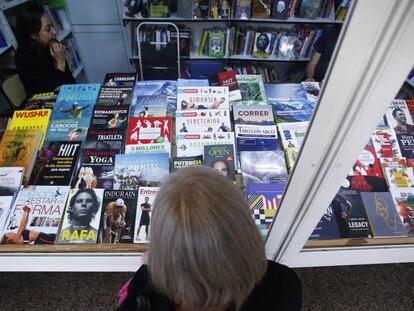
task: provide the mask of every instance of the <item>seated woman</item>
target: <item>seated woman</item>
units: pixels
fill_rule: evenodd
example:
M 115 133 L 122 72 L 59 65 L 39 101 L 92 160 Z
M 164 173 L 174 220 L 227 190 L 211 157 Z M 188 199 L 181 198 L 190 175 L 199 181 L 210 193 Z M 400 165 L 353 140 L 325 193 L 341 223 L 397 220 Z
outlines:
M 51 23 L 42 6 L 35 1 L 24 6 L 22 10 L 18 13 L 16 23 L 16 31 L 18 43 L 18 49 L 16 53 L 15 61 L 19 76 L 24 85 L 26 92 L 29 97 L 36 93 L 47 92 L 59 89 L 62 84 L 72 84 L 76 83 L 66 62 L 65 55 L 65 46 L 56 41 L 56 32 Z
M 203 167 L 190 167 L 171 174 L 163 184 L 154 202 L 151 220 L 152 224 L 147 262 L 134 275 L 128 286 L 127 293 L 118 310 L 209 311 L 246 310 L 301 310 L 301 283 L 294 271 L 283 265 L 266 260 L 264 242 L 252 219 L 246 200 L 232 182 L 211 168 Z

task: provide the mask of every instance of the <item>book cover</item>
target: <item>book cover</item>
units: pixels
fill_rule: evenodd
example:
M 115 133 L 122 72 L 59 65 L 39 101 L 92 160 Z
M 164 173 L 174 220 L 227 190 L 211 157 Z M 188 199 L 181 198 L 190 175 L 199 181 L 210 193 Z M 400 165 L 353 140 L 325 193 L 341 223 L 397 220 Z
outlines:
M 207 87 L 209 86 L 209 82 L 208 79 L 177 79 L 177 86 L 178 88 L 195 87 Z
M 286 156 L 286 160 L 289 171 L 293 168 L 293 166 L 299 154 L 300 149 L 304 138 L 305 138 L 309 122 L 292 122 L 290 123 L 279 123 L 278 128 L 282 143 L 283 148 Z
M 15 110 L 13 116 L 8 126 L 8 130 L 25 130 L 42 131 L 42 137 L 41 144 L 43 144 L 47 129 L 51 113 L 51 109 L 40 109 L 36 110 L 27 111 L 23 110 Z
M 317 17 L 320 10 L 321 0 L 302 0 L 300 4 L 299 11 L 299 17 L 309 19 L 314 19 Z
M 23 181 L 24 169 L 23 167 L 0 167 L 0 191 L 17 192 L 18 192 L 21 186 Z
M 387 121 L 390 126 L 394 130 L 396 134 L 407 133 L 414 133 L 414 123 L 409 110 L 407 104 L 405 100 L 394 100 L 386 111 L 386 117 Z
M 133 88 L 131 87 L 107 87 L 105 86 L 101 88 L 96 104 L 97 105 L 106 105 L 110 106 L 117 105 L 130 105 L 132 102 L 132 92 Z
M 288 17 L 289 4 L 291 0 L 274 0 L 272 4 L 271 17 L 272 19 L 276 19 L 283 20 L 287 19 Z
M 268 0 L 253 0 L 252 11 L 252 18 L 268 18 L 270 17 L 272 1 Z
M 179 157 L 184 157 L 195 156 L 204 154 L 204 145 L 230 144 L 234 144 L 234 132 L 204 132 L 202 133 L 177 133 L 176 137 L 177 155 Z
M 101 129 L 89 128 L 86 140 L 83 146 L 84 149 L 89 149 L 98 150 L 107 149 L 122 150 L 123 146 L 124 139 L 125 129 L 119 128 Z
M 210 3 L 209 18 L 212 19 L 220 19 L 224 18 L 227 19 L 231 17 L 231 0 L 227 1 L 228 0 L 211 0 Z
M 279 149 L 279 143 L 278 139 L 274 138 L 268 138 L 246 137 L 239 137 L 237 138 L 236 139 L 236 149 L 238 153 L 238 154 L 243 151 L 274 151 Z
M 220 31 L 209 31 L 208 42 L 208 56 L 211 57 L 220 58 L 224 57 L 225 52 L 225 34 L 224 32 L 219 30 Z
M 137 81 L 134 87 L 133 93 L 132 106 L 136 105 L 137 98 L 138 96 L 153 95 L 167 95 L 167 114 L 170 115 L 174 113 L 177 109 L 177 81 L 165 80 L 151 80 L 149 81 Z
M 283 195 L 286 185 L 285 183 L 248 183 L 246 192 L 248 204 L 252 214 L 254 220 L 256 225 L 264 238 L 267 236 L 268 232 L 276 214 L 278 209 L 279 203 Z
M 228 70 L 226 71 L 220 72 L 217 74 L 218 82 L 220 86 L 228 87 L 229 89 L 229 101 L 238 101 L 242 100 L 240 89 L 237 80 L 236 76 L 236 72 L 233 70 Z
M 69 194 L 61 224 L 59 228 L 56 244 L 96 244 L 98 240 L 102 207 L 103 195 L 104 189 L 71 189 Z
M 168 105 L 167 100 L 167 95 L 143 95 L 134 97 L 134 101 L 130 109 L 130 116 L 133 117 L 147 118 L 148 117 L 161 117 L 166 116 L 167 106 Z
M 267 99 L 265 90 L 262 77 L 261 75 L 236 75 L 237 80 L 241 93 L 243 101 L 248 104 L 258 103 L 262 103 L 267 104 Z
M 146 3 L 149 8 L 148 13 L 149 11 L 149 17 L 169 17 L 170 13 L 169 3 L 168 1 L 158 0 L 150 0 Z
M 246 186 L 249 183 L 274 183 L 281 182 L 286 183 L 288 178 L 288 174 L 285 162 L 285 159 L 283 151 L 278 150 L 274 151 L 244 151 L 240 152 L 240 166 L 242 173 L 243 181 Z
M 324 214 L 313 231 L 309 239 L 312 240 L 323 240 L 340 239 L 341 237 L 335 215 L 333 211 L 332 206 L 329 206 Z
M 41 93 L 35 94 L 30 98 L 27 100 L 25 104 L 23 109 L 26 110 L 48 109 L 53 109 L 55 102 L 57 98 L 58 92 L 44 92 L 46 93 Z
M 190 58 L 191 46 L 191 29 L 180 29 L 179 32 L 179 40 L 180 58 L 184 59 L 188 59 Z M 173 45 L 177 45 L 177 36 L 176 31 L 172 31 L 171 34 L 171 39 L 170 43 Z
M 394 188 L 390 190 L 394 204 L 396 208 L 401 221 L 402 221 L 406 234 L 410 237 L 414 237 L 414 190 L 411 188 Z
M 250 19 L 251 15 L 251 12 L 252 0 L 235 0 L 235 7 L 234 14 L 234 18 L 241 19 Z
M 235 180 L 235 162 L 234 147 L 233 143 L 228 145 L 210 145 L 204 146 L 204 156 L 203 161 L 205 166 L 211 167 L 216 170 L 221 174 L 231 180 Z
M 361 196 L 360 191 L 349 189 L 343 189 L 341 188 L 336 195 L 330 204 L 336 219 L 341 237 L 342 238 L 367 238 L 372 237 L 368 219 Z
M 230 113 L 228 109 L 210 109 L 206 110 L 192 110 L 176 111 L 176 133 L 195 132 L 230 132 L 231 130 Z
M 138 192 L 134 190 L 105 190 L 103 198 L 103 208 L 101 224 L 102 237 L 101 242 L 113 244 L 118 243 L 132 243 L 135 230 L 135 221 L 138 197 Z
M 52 113 L 52 119 L 55 120 L 59 119 L 78 118 L 91 118 L 94 104 L 95 105 L 100 88 L 100 84 L 88 83 L 90 84 L 84 84 L 62 85 L 60 90 L 54 107 Z
M 40 131 L 24 130 L 6 130 L 0 143 L 0 167 L 24 167 L 24 184 L 28 183 L 36 158 L 37 152 L 40 145 L 42 134 Z
M 380 161 L 384 176 L 390 189 L 393 188 L 401 188 L 414 187 L 414 172 L 412 167 L 408 166 L 405 158 L 398 158 L 394 159 L 390 158 L 381 158 Z
M 203 165 L 203 158 L 202 154 L 197 156 L 183 157 L 174 157 L 172 161 L 172 166 L 171 168 L 172 172 L 178 171 L 178 170 L 186 167 L 195 166 L 199 166 Z
M 34 169 L 30 179 L 29 184 L 34 185 L 43 185 L 66 186 L 70 185 L 73 173 L 81 147 L 81 142 L 49 142 L 47 145 L 43 146 L 38 155 Z
M 5 195 L 0 195 L 0 241 L 1 241 L 3 234 L 3 230 L 5 226 L 7 218 L 10 212 L 14 197 L 13 193 L 8 194 L 10 195 L 3 194 Z
M 115 159 L 114 190 L 136 190 L 141 186 L 159 187 L 162 181 L 169 173 L 169 158 L 168 153 L 149 153 L 147 154 L 116 154 Z
M 54 244 L 58 230 L 59 223 L 63 214 L 70 187 L 62 186 L 30 186 L 28 187 L 22 187 L 15 200 L 6 221 L 3 233 L 6 234 L 10 232 L 16 233 L 22 225 L 22 229 L 40 233 L 35 241 L 29 241 L 22 237 L 25 244 Z M 27 213 L 23 212 L 28 208 L 31 210 Z
M 117 106 L 95 106 L 92 117 L 91 121 L 90 126 L 96 129 L 99 128 L 105 128 L 109 129 L 116 128 L 124 129 L 127 128 L 129 111 L 129 105 L 119 105 Z
M 262 125 L 242 124 L 235 124 L 235 132 L 236 138 L 272 138 L 277 139 L 278 137 L 276 125 Z
M 291 122 L 299 122 L 308 121 L 312 118 L 313 112 L 315 108 L 315 103 L 310 101 L 279 101 L 277 102 L 271 102 L 274 110 L 275 117 L 276 123 Z
M 78 188 L 82 189 L 89 188 L 97 188 L 109 190 L 113 188 L 115 160 L 115 155 L 120 151 L 111 149 L 97 150 L 82 149 L 80 154 L 76 172 L 73 177 L 72 184 L 72 188 Z
M 107 73 L 104 79 L 103 86 L 108 87 L 132 87 L 135 85 L 136 79 L 136 73 Z
M 246 124 L 267 125 L 271 125 L 275 124 L 274 119 L 272 107 L 271 105 L 232 105 L 233 112 L 234 124 Z
M 207 79 L 211 75 L 215 75 L 219 72 L 223 70 L 222 67 L 223 67 L 220 61 L 214 61 L 211 60 L 207 61 L 203 61 L 191 62 L 189 63 L 189 67 L 190 75 L 192 79 Z
M 398 237 L 407 236 L 399 214 L 396 208 L 390 192 L 362 192 L 361 194 L 364 204 L 369 220 L 372 232 L 375 237 Z
M 393 129 L 381 129 L 374 131 L 371 137 L 372 141 L 374 147 L 378 158 L 391 158 L 395 157 L 399 158 L 403 156 L 402 155 Z
M 192 17 L 194 19 L 204 19 L 208 18 L 209 8 L 209 1 L 207 0 L 193 0 Z
M 159 187 L 140 187 L 138 191 L 138 199 L 135 223 L 134 239 L 134 243 L 149 243 L 150 234 L 151 212 L 154 201 L 159 191 Z
M 254 57 L 265 58 L 272 54 L 271 43 L 272 37 L 272 33 L 264 32 L 256 32 L 255 34 L 253 50 L 252 55 Z
M 317 102 L 318 98 L 319 98 L 320 88 L 319 83 L 317 82 L 303 81 L 305 82 L 301 82 L 302 85 L 306 93 L 306 98 L 307 100 Z
M 282 102 L 287 101 L 307 101 L 307 95 L 305 90 L 303 84 L 299 83 L 281 83 L 275 84 L 269 83 L 265 83 L 264 86 L 268 101 L 270 103 L 282 101 Z
M 79 118 L 77 119 L 69 118 L 66 119 L 51 119 L 47 131 L 45 141 L 81 141 L 83 142 L 86 138 L 90 123 L 90 118 Z
M 413 161 L 414 159 L 414 132 L 412 133 L 408 133 L 396 134 L 397 141 L 401 152 L 402 157 L 404 157 L 409 161 Z
M 213 109 L 229 109 L 229 87 L 216 86 L 214 87 L 189 87 L 177 88 L 177 110 L 190 110 Z

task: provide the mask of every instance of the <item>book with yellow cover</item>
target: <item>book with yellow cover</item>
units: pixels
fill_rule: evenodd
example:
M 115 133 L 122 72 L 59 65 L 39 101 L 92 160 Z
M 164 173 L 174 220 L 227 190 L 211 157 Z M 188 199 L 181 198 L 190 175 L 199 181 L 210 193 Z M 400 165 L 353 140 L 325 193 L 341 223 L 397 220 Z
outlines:
M 42 136 L 42 132 L 38 130 L 6 130 L 0 144 L 0 167 L 24 167 L 24 184 L 27 184 L 31 174 L 34 164 Z
M 44 137 L 45 137 L 48 126 L 49 120 L 51 113 L 51 109 L 37 109 L 35 110 L 29 110 L 31 111 L 23 110 L 19 110 L 15 111 L 9 125 L 8 130 L 37 130 L 42 132 L 42 137 L 41 144 L 43 144 Z

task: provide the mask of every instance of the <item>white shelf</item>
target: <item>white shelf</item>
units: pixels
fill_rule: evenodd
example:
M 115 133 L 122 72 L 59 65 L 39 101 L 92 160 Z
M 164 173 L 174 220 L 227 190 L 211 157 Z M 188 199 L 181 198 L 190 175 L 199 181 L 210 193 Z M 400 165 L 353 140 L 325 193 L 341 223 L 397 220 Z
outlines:
M 14 7 L 24 3 L 29 1 L 27 0 L 14 0 L 6 2 L 5 0 L 1 0 L 0 3 L 0 7 L 2 10 L 6 10 Z
M 10 43 L 8 46 L 1 48 L 0 49 L 0 55 L 1 55 L 7 51 L 11 48 L 11 47 Z

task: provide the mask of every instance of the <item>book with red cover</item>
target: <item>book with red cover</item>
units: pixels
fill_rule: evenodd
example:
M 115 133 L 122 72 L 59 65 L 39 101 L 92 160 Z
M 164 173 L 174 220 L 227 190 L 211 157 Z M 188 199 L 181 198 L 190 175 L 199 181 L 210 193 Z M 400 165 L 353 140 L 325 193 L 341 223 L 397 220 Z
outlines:
M 218 78 L 219 85 L 222 86 L 228 86 L 229 88 L 229 100 L 232 101 L 238 101 L 242 100 L 240 89 L 237 82 L 236 73 L 234 70 L 231 70 L 227 71 L 221 72 L 217 74 Z

